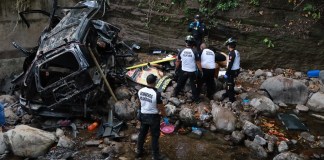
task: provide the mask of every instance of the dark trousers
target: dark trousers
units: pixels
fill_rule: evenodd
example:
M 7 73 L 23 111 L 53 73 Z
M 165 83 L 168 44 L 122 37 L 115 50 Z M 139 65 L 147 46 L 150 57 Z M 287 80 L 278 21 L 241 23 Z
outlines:
M 152 139 L 152 150 L 154 158 L 159 156 L 159 144 L 160 128 L 160 115 L 156 114 L 141 114 L 141 124 L 139 136 L 138 138 L 137 149 L 139 153 L 143 153 L 144 148 L 144 144 L 146 136 L 150 128 Z
M 238 75 L 239 74 L 239 70 L 233 70 L 229 72 L 228 77 L 226 81 L 226 96 L 228 96 L 230 101 L 233 102 L 236 100 L 235 97 L 235 93 L 234 89 L 235 85 L 235 79 Z
M 215 69 L 207 69 L 203 68 L 203 75 L 202 80 L 201 78 L 198 82 L 198 94 L 199 94 L 204 83 L 206 83 L 207 92 L 207 96 L 208 98 L 212 98 L 213 95 L 215 91 L 215 83 L 214 79 L 215 73 Z
M 182 90 L 185 85 L 188 78 L 189 78 L 193 97 L 191 98 L 195 101 L 199 99 L 199 97 L 196 84 L 196 80 L 197 76 L 196 76 L 195 72 L 191 72 L 181 71 L 180 76 L 179 76 L 177 81 L 177 85 L 174 92 L 174 96 L 177 96 L 181 90 Z
M 230 101 L 233 102 L 236 100 L 235 97 L 235 93 L 234 89 L 235 85 L 235 78 L 233 76 L 229 75 L 226 82 L 226 94 L 229 98 Z
M 195 44 L 197 48 L 197 51 L 201 51 L 200 46 L 202 43 L 202 38 L 195 38 Z

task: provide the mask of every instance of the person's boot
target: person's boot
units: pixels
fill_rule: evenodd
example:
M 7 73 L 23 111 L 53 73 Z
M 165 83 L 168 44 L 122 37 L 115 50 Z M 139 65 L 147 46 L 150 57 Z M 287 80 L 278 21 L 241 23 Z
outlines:
M 158 155 L 153 155 L 152 160 L 163 160 L 165 157 L 163 155 L 157 154 Z
M 134 152 L 136 153 L 135 158 L 138 159 L 142 157 L 143 157 L 144 153 L 144 149 L 142 150 L 138 150 L 138 149 Z

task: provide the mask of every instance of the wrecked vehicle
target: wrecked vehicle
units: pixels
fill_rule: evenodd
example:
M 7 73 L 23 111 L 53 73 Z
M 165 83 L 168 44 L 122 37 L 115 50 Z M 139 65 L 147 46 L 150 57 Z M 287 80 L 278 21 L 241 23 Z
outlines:
M 12 82 L 17 85 L 21 92 L 20 101 L 22 108 L 32 114 L 48 116 L 65 117 L 75 116 L 80 114 L 86 116 L 87 112 L 92 110 L 96 107 L 104 106 L 109 97 L 114 95 L 109 85 L 108 81 L 118 80 L 123 81 L 125 73 L 126 57 L 132 57 L 135 59 L 137 56 L 128 45 L 121 41 L 118 35 L 120 29 L 99 19 L 106 13 L 108 4 L 105 0 L 89 1 L 83 1 L 78 3 L 73 7 L 62 7 L 57 5 L 57 0 L 53 0 L 53 11 L 49 13 L 45 11 L 35 10 L 23 11 L 20 15 L 23 21 L 29 26 L 29 24 L 24 15 L 32 13 L 40 13 L 49 16 L 50 21 L 48 26 L 42 33 L 39 39 L 38 46 L 29 51 L 19 46 L 17 43 L 13 42 L 13 45 L 27 56 L 23 66 L 23 72 Z M 69 12 L 62 17 L 58 16 L 57 10 L 69 9 Z

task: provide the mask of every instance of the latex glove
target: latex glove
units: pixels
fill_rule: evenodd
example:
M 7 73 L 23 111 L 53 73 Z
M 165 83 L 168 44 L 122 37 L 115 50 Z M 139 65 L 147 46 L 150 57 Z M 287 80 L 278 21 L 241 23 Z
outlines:
M 169 125 L 169 119 L 166 117 L 164 117 L 163 120 L 166 125 Z
M 193 28 L 194 26 L 194 24 L 192 22 L 189 26 L 189 28 Z
M 224 78 L 227 79 L 228 79 L 228 77 L 225 73 Z

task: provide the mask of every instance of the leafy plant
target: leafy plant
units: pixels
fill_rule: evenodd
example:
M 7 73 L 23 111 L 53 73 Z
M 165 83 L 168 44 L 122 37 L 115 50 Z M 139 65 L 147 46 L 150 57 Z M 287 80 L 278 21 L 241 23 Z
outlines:
M 319 10 L 318 12 L 315 7 L 311 4 L 307 3 L 304 7 L 303 10 L 304 11 L 306 12 L 305 16 L 307 17 L 311 17 L 310 16 L 314 19 L 319 19 L 321 18 L 321 14 Z
M 255 6 L 259 6 L 260 4 L 259 5 L 259 0 L 250 0 L 249 4 L 251 4 Z
M 273 42 L 269 39 L 267 38 L 266 37 L 263 41 L 263 43 L 267 45 L 268 48 L 273 48 L 274 46 Z
M 172 0 L 171 3 L 174 4 L 182 5 L 187 1 L 185 0 Z
M 219 2 L 216 7 L 218 10 L 225 11 L 229 10 L 233 8 L 235 8 L 239 6 L 239 4 L 237 0 L 229 0 L 225 2 Z

